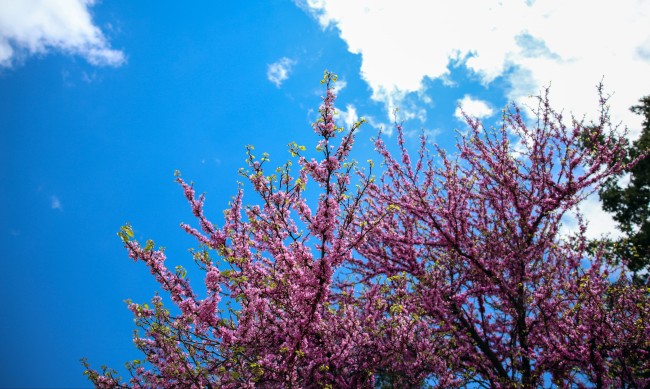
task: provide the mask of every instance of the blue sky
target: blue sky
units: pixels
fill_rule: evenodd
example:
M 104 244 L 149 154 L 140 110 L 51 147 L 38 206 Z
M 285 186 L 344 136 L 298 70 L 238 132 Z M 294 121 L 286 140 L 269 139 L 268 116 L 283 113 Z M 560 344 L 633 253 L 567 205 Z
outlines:
M 207 195 L 207 211 L 217 223 L 237 187 L 237 170 L 244 165 L 246 143 L 271 154 L 271 162 L 280 164 L 289 157 L 285 146 L 292 141 L 311 146 L 315 140 L 309 123 L 314 120 L 323 90 L 319 83 L 325 68 L 340 74 L 339 108 L 342 125 L 360 116 L 369 120 L 360 134 L 353 156 L 362 161 L 374 157 L 370 140 L 380 128 L 389 131 L 394 107 L 412 137 L 407 140 L 413 148 L 421 130 L 444 147 L 453 146 L 455 130 L 464 128 L 456 113 L 459 102 L 472 115 L 495 121 L 507 101 L 524 101 L 550 82 L 555 103 L 582 116 L 596 105 L 595 85 L 604 77 L 607 90 L 613 92 L 612 114 L 637 134 L 640 121 L 626 110 L 650 90 L 650 3 L 646 1 L 473 1 L 439 2 L 409 1 L 334 1 L 196 2 L 192 3 L 110 0 L 0 1 L 0 229 L 2 315 L 0 319 L 0 387 L 87 387 L 78 359 L 87 356 L 92 364 L 121 368 L 125 361 L 140 357 L 130 341 L 134 325 L 123 300 L 148 301 L 158 288 L 145 267 L 129 260 L 116 234 L 121 224 L 131 222 L 139 239 L 151 238 L 167 248 L 170 265 L 192 266 L 187 250 L 196 244 L 177 227 L 181 221 L 192 222 L 192 215 L 172 174 L 177 169 Z M 612 228 L 593 200 L 584 206 L 596 234 Z

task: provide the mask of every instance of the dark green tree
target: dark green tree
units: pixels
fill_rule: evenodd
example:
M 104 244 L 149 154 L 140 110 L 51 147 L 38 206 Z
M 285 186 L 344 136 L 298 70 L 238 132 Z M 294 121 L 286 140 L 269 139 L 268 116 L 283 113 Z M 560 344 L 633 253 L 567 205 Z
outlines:
M 645 157 L 640 160 L 625 172 L 630 174 L 630 181 L 628 186 L 623 188 L 616 183 L 621 176 L 613 177 L 602 186 L 599 193 L 604 209 L 612 214 L 624 236 L 618 240 L 607 242 L 611 253 L 616 260 L 626 262 L 629 269 L 633 272 L 637 281 L 644 283 L 648 280 L 648 274 L 650 262 L 650 158 Z M 632 112 L 644 116 L 641 135 L 639 139 L 632 143 L 628 151 L 629 162 L 649 154 L 650 150 L 650 94 L 639 100 L 640 104 L 630 108 Z

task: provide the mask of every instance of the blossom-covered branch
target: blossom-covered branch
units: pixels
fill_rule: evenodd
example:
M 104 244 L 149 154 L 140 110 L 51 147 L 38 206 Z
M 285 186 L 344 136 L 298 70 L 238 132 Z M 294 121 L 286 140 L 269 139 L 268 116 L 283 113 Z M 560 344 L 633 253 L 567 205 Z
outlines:
M 176 308 L 171 313 L 156 294 L 151 305 L 128 303 L 143 333 L 135 335 L 135 343 L 146 358 L 126 364 L 132 377 L 123 382 L 112 369 L 94 370 L 84 361 L 89 379 L 98 387 L 277 388 L 354 388 L 435 386 L 502 388 L 556 386 L 565 387 L 647 387 L 650 383 L 650 290 L 630 282 L 623 268 L 607 263 L 601 250 L 588 249 L 583 228 L 571 237 L 560 235 L 562 217 L 605 180 L 625 169 L 625 141 L 611 126 L 603 98 L 598 122 L 588 124 L 572 119 L 568 122 L 549 105 L 548 94 L 539 98 L 536 123 L 529 124 L 516 106 L 504 112 L 502 127 L 486 130 L 480 122 L 466 116 L 469 131 L 460 137 L 456 153 L 430 152 L 423 136 L 415 159 L 408 153 L 402 127 L 397 125 L 398 154 L 391 153 L 380 137 L 375 145 L 384 163 L 381 179 L 375 180 L 372 161 L 365 169 L 350 157 L 359 123 L 346 130 L 337 126 L 333 74 L 325 72 L 326 93 L 313 129 L 318 137 L 315 157 L 295 142 L 288 145 L 298 171 L 289 162 L 270 172 L 268 154 L 256 159 L 253 146 L 247 148 L 247 169 L 240 170 L 259 200 L 255 206 L 244 204 L 244 188 L 240 188 L 225 215 L 223 226 L 215 226 L 204 213 L 204 197 L 178 175 L 178 179 L 199 226 L 180 225 L 199 242 L 192 256 L 204 275 L 205 293 L 196 292 L 182 267 L 169 271 L 165 254 L 150 241 L 141 246 L 128 224 L 118 233 L 133 260 L 144 262 Z

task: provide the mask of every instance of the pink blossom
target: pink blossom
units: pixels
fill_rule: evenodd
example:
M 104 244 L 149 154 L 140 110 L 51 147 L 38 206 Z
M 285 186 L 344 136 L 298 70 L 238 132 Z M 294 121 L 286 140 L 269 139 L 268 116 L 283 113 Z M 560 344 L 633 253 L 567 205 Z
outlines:
M 120 234 L 131 259 L 144 262 L 176 308 L 168 311 L 156 295 L 151 307 L 128 303 L 143 333 L 135 335 L 134 344 L 144 355 L 144 363 L 130 364 L 131 384 L 120 382 L 113 370 L 94 371 L 84 362 L 87 377 L 97 386 L 220 388 L 287 387 L 373 388 L 378 386 L 417 387 L 426 382 L 440 388 L 476 386 L 502 388 L 554 386 L 563 387 L 648 387 L 650 363 L 649 291 L 630 282 L 620 265 L 608 264 L 601 253 L 588 254 L 584 229 L 571 239 L 560 236 L 561 217 L 599 184 L 623 169 L 624 140 L 610 135 L 609 117 L 602 114 L 594 127 L 575 120 L 568 126 L 544 96 L 539 98 L 538 125 L 528 127 L 515 106 L 505 113 L 503 128 L 486 130 L 478 120 L 466 117 L 471 130 L 458 141 L 458 152 L 452 157 L 440 150 L 432 156 L 423 137 L 417 154 L 409 154 L 402 127 L 397 128 L 398 157 L 393 155 L 380 137 L 375 144 L 386 169 L 378 180 L 356 167 L 349 158 L 358 124 L 336 142 L 334 75 L 325 73 L 326 94 L 313 127 L 319 138 L 317 157 L 307 159 L 298 145 L 291 146 L 300 172 L 293 176 L 288 164 L 278 170 L 275 180 L 249 151 L 247 178 L 259 204 L 245 206 L 242 187 L 225 212 L 223 227 L 215 227 L 203 213 L 204 197 L 178 177 L 199 227 L 181 226 L 200 246 L 191 253 L 200 270 L 205 270 L 205 288 L 193 288 L 183 268 L 167 269 L 165 254 L 148 243 L 142 248 L 127 225 Z M 592 139 L 595 150 L 577 147 L 585 135 Z M 513 133 L 523 141 L 518 153 L 513 153 Z

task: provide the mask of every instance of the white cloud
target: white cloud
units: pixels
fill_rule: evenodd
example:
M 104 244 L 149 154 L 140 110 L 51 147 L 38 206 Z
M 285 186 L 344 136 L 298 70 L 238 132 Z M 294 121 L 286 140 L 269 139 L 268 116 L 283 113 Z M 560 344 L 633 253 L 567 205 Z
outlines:
M 61 202 L 59 198 L 57 196 L 53 195 L 52 195 L 50 199 L 51 201 L 51 208 L 54 209 L 58 210 L 63 211 L 63 207 Z
M 650 52 L 650 1 L 628 0 L 615 1 L 565 0 L 461 0 L 442 2 L 375 0 L 294 0 L 299 6 L 312 14 L 324 28 L 336 28 L 352 53 L 361 55 L 361 76 L 371 87 L 374 99 L 385 103 L 389 113 L 409 93 L 422 90 L 424 78 L 438 79 L 449 84 L 450 66 L 463 64 L 478 76 L 486 87 L 499 76 L 505 77 L 510 86 L 507 97 L 520 102 L 529 94 L 537 94 L 543 86 L 551 83 L 555 105 L 580 114 L 594 111 L 597 104 L 594 86 L 604 77 L 606 89 L 616 92 L 611 107 L 614 119 L 638 128 L 641 120 L 627 110 L 650 90 Z
M 366 123 L 376 130 L 381 132 L 383 135 L 387 135 L 388 137 L 392 136 L 393 131 L 394 127 L 393 125 L 384 123 L 385 122 L 378 121 L 375 117 L 371 116 L 364 116 Z
M 602 209 L 602 205 L 598 198 L 597 194 L 594 193 L 579 204 L 579 211 L 583 214 L 584 218 L 588 223 L 586 231 L 586 237 L 590 239 L 597 239 L 603 236 L 608 236 L 615 239 L 624 235 L 615 227 L 616 223 L 610 214 Z M 563 219 L 563 225 L 559 233 L 565 236 L 579 232 L 578 221 L 574 213 L 567 213 Z
M 93 65 L 104 65 L 119 66 L 126 60 L 123 51 L 111 49 L 109 44 L 101 30 L 94 25 L 88 8 L 96 2 L 92 0 L 0 0 L 0 67 L 8 67 L 26 55 L 43 54 L 53 50 L 61 51 L 82 56 Z
M 627 188 L 629 185 L 631 181 L 631 173 L 627 172 L 621 176 L 617 182 L 617 185 L 622 188 Z
M 459 107 L 455 110 L 454 116 L 461 121 L 465 121 L 463 114 L 463 112 L 471 117 L 478 118 L 480 119 L 491 116 L 494 112 L 487 102 L 477 99 L 475 99 L 468 95 L 465 95 L 462 99 L 458 101 Z
M 333 84 L 333 88 L 332 89 L 335 94 L 337 94 L 347 86 L 347 82 L 343 80 L 339 79 Z
M 267 76 L 268 80 L 275 84 L 279 88 L 283 82 L 288 78 L 291 72 L 292 68 L 297 62 L 286 57 L 284 57 L 276 62 L 268 65 L 267 72 Z
M 361 76 L 371 88 L 373 100 L 383 102 L 390 122 L 395 107 L 400 106 L 402 119 L 413 117 L 425 118 L 413 104 L 414 100 L 426 105 L 421 96 L 425 96 L 424 79 L 439 80 L 446 86 L 462 87 L 453 77 L 451 70 L 454 66 L 463 65 L 476 75 L 484 86 L 489 87 L 496 78 L 502 77 L 508 86 L 505 97 L 521 104 L 529 101 L 527 96 L 539 94 L 545 86 L 551 84 L 551 102 L 555 108 L 574 113 L 579 118 L 586 113 L 588 121 L 597 114 L 598 97 L 594 86 L 603 79 L 607 91 L 614 94 L 609 102 L 613 123 L 624 122 L 630 129 L 632 138 L 638 137 L 642 118 L 630 112 L 629 107 L 636 104 L 639 98 L 650 93 L 650 41 L 650 0 L 593 1 L 587 0 L 539 0 L 533 1 L 511 0 L 465 0 L 428 2 L 417 0 L 294 0 L 296 4 L 315 17 L 322 27 L 336 29 L 350 52 L 361 56 Z M 587 232 L 592 236 L 604 231 L 613 232 L 614 224 L 593 196 L 581 206 L 591 224 Z
M 357 113 L 356 108 L 351 104 L 346 104 L 346 111 L 339 109 L 337 110 L 338 114 L 338 121 L 342 122 L 343 126 L 344 126 L 345 130 L 350 130 L 355 123 L 359 121 L 359 117 Z

